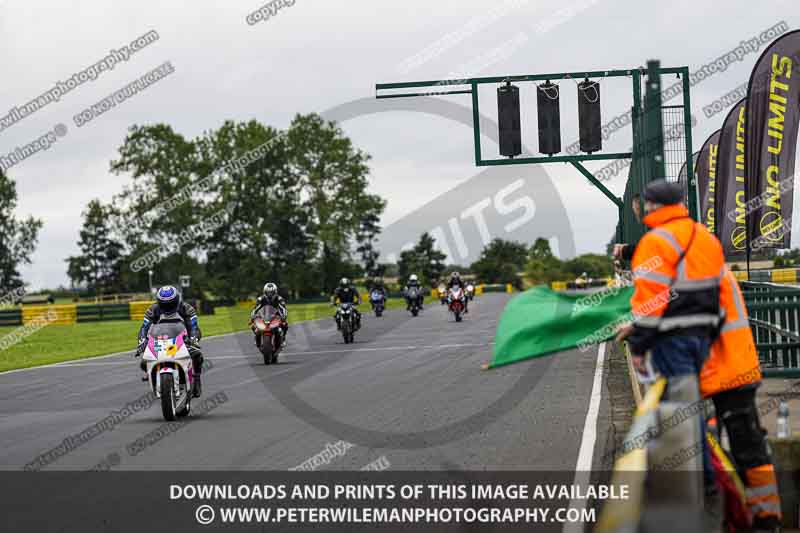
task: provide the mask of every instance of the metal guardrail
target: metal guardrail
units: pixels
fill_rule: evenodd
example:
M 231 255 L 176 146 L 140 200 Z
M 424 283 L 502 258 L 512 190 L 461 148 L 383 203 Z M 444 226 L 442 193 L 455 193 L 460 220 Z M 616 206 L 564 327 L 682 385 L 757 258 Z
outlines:
M 19 307 L 14 309 L 0 310 L 0 326 L 15 326 L 22 325 L 22 311 Z
M 630 448 L 627 452 L 621 455 L 615 462 L 611 485 L 629 485 L 629 499 L 609 500 L 603 507 L 596 531 L 603 532 L 637 531 L 646 494 L 646 478 L 648 463 L 646 446 L 639 446 L 634 443 L 639 435 L 645 435 L 657 429 L 657 418 L 655 413 L 666 386 L 666 380 L 662 378 L 649 388 L 644 397 L 637 401 L 637 407 L 632 425 L 623 443 L 623 449 Z M 632 387 L 639 387 L 633 380 Z M 630 363 L 630 356 L 626 354 L 626 357 Z
M 778 268 L 774 269 L 751 270 L 749 274 L 745 271 L 740 270 L 732 272 L 740 282 L 745 281 L 767 283 L 771 282 L 774 283 L 797 284 L 800 280 L 800 268 Z
M 628 499 L 607 500 L 602 508 L 596 531 L 622 533 L 642 531 L 661 532 L 682 530 L 678 523 L 695 531 L 702 520 L 703 480 L 703 454 L 691 452 L 697 448 L 696 443 L 701 442 L 699 416 L 703 416 L 703 410 L 692 408 L 701 404 L 696 376 L 684 376 L 670 379 L 660 378 L 648 388 L 641 401 L 637 396 L 639 384 L 635 376 L 631 376 L 631 383 L 637 403 L 634 419 L 621 447 L 622 452 L 615 461 L 611 482 L 612 486 L 628 485 Z M 631 357 L 626 345 L 625 351 L 630 369 Z
M 77 323 L 113 320 L 130 320 L 130 307 L 128 303 L 123 304 L 112 304 L 80 305 L 77 306 Z
M 584 283 L 578 283 L 574 281 L 553 281 L 550 285 L 553 290 L 567 290 L 582 289 L 604 287 L 612 285 L 615 281 L 614 278 L 603 278 L 599 279 L 594 279 Z

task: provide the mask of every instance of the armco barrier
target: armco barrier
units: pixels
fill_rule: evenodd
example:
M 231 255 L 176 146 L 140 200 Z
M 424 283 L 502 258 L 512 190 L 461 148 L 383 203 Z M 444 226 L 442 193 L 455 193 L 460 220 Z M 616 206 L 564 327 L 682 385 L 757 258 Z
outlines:
M 629 499 L 610 500 L 603 506 L 596 531 L 603 532 L 638 531 L 642 510 L 646 497 L 646 483 L 648 464 L 647 446 L 638 444 L 635 440 L 642 435 L 657 431 L 658 425 L 657 409 L 666 386 L 666 381 L 662 378 L 649 388 L 643 399 L 636 409 L 635 416 L 627 436 L 622 445 L 626 451 L 615 462 L 611 485 L 629 485 Z
M 131 317 L 129 304 L 99 304 L 95 305 L 77 305 L 77 322 L 81 323 L 86 322 L 90 322 L 112 320 L 129 320 Z
M 150 301 L 136 301 L 134 302 L 129 302 L 129 319 L 134 320 L 142 320 L 145 312 L 148 308 L 154 302 Z
M 55 313 L 56 319 L 48 323 L 60 325 L 68 325 L 75 324 L 77 320 L 77 306 L 73 304 L 67 305 L 31 306 L 22 306 L 22 319 L 24 324 L 28 324 L 35 319 L 40 318 L 46 318 L 50 311 Z
M 0 310 L 0 326 L 15 326 L 22 325 L 22 310 L 19 308 L 13 308 L 15 309 Z
M 771 281 L 775 283 L 790 283 L 792 284 L 797 283 L 798 280 L 797 269 L 779 269 L 771 271 Z
M 497 292 L 506 292 L 506 284 L 485 284 L 481 286 L 483 287 L 482 293 Z
M 574 281 L 555 281 L 550 284 L 552 290 L 576 290 L 592 288 L 606 287 L 611 285 L 615 282 L 613 278 L 602 278 L 589 281 L 589 282 L 581 284 Z

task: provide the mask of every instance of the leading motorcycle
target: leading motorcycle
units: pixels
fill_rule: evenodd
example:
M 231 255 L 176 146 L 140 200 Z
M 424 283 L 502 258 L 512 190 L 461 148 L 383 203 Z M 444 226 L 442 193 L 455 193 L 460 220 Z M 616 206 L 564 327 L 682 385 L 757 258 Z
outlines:
M 191 409 L 192 385 L 194 376 L 192 361 L 187 343 L 189 337 L 184 323 L 180 316 L 174 313 L 162 316 L 160 320 L 150 328 L 147 338 L 139 348 L 145 362 L 149 385 L 161 403 L 163 418 L 168 421 L 173 421 L 178 417 L 187 416 Z
M 338 311 L 340 319 L 342 336 L 345 344 L 352 343 L 354 342 L 355 322 L 355 310 L 353 304 L 349 303 L 341 303 Z

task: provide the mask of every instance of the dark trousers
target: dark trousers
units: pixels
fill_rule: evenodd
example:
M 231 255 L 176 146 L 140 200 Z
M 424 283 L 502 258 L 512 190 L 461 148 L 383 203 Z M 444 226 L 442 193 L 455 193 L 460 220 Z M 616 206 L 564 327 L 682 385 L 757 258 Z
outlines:
M 768 450 L 765 431 L 761 426 L 755 401 L 756 395 L 756 386 L 746 386 L 719 393 L 712 397 L 719 423 L 723 425 L 728 435 L 732 454 L 738 469 L 744 470 L 758 466 L 771 463 L 771 458 Z

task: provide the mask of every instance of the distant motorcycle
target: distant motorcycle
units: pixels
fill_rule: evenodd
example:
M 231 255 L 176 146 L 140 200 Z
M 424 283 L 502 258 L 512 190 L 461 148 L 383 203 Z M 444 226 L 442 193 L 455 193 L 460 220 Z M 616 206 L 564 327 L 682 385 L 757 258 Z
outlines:
M 456 322 L 462 322 L 462 316 L 466 306 L 466 296 L 463 289 L 460 287 L 453 287 L 449 289 L 448 296 L 448 309 L 454 316 Z
M 373 290 L 370 294 L 370 302 L 376 317 L 381 317 L 383 312 L 385 308 L 385 296 L 381 291 L 377 290 Z
M 472 284 L 468 284 L 466 287 L 466 295 L 470 302 L 474 299 L 475 293 L 475 288 Z
M 345 344 L 354 343 L 354 334 L 356 327 L 355 309 L 352 303 L 342 303 L 339 308 L 339 314 L 343 339 Z
M 257 345 L 262 355 L 266 365 L 277 363 L 279 354 L 284 345 L 283 331 L 282 327 L 283 321 L 282 317 L 274 307 L 267 305 L 260 310 L 258 315 L 252 320 L 250 324 L 253 331 L 257 338 Z
M 178 417 L 187 416 L 190 412 L 191 406 L 193 374 L 192 361 L 188 347 L 188 333 L 181 317 L 174 313 L 161 316 L 159 321 L 150 328 L 147 338 L 139 349 L 146 364 L 146 371 L 149 385 L 161 403 L 163 418 L 168 421 L 173 421 Z
M 445 284 L 440 284 L 438 287 L 438 293 L 440 300 L 441 305 L 446 305 L 447 303 L 447 288 Z
M 421 290 L 419 287 L 409 287 L 406 293 L 406 297 L 408 302 L 409 310 L 413 316 L 417 317 L 420 310 L 420 306 Z

